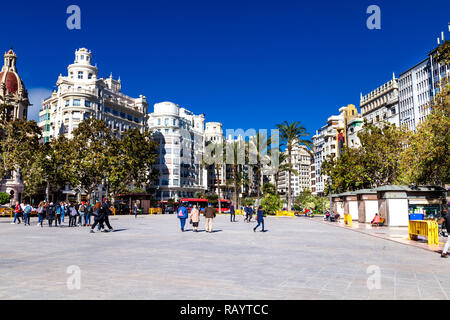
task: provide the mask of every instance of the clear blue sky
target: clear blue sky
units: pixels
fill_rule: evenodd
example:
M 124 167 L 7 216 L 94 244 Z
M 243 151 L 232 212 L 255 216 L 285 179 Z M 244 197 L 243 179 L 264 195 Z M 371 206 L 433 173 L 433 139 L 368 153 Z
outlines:
M 67 74 L 67 65 L 73 62 L 75 48 L 86 47 L 92 51 L 94 63 L 98 63 L 99 77 L 121 76 L 124 93 L 136 97 L 140 94 L 147 96 L 152 111 L 155 102 L 172 101 L 197 113 L 206 113 L 206 121 L 221 121 L 225 129 L 272 128 L 285 120 L 301 121 L 311 134 L 325 123 L 327 117 L 338 112 L 338 108 L 351 103 L 359 106 L 359 92 L 367 93 L 390 79 L 393 71 L 398 75 L 424 58 L 429 50 L 436 46 L 436 39 L 443 30 L 449 38 L 447 24 L 450 20 L 450 1 L 287 1 L 283 0 L 171 1 L 164 0 L 152 1 L 37 1 L 33 3 L 9 1 L 3 2 L 0 22 L 2 53 L 12 45 L 19 57 L 18 65 L 20 73 L 35 102 L 53 88 L 60 73 Z M 81 30 L 67 30 L 66 25 L 66 9 L 72 3 L 81 7 Z M 381 30 L 366 29 L 367 6 L 377 4 L 381 9 Z

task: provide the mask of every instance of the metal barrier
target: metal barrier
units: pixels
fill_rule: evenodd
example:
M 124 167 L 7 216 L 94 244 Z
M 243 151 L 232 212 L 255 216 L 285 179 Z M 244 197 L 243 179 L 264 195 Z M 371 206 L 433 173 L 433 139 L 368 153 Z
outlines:
M 10 218 L 13 218 L 13 209 L 11 208 L 0 208 L 0 216 L 8 216 L 9 214 Z
M 352 226 L 352 218 L 351 214 L 344 214 L 344 224 L 347 225 Z
M 149 208 L 149 214 L 162 214 L 162 208 Z
M 418 240 L 418 236 L 424 236 L 428 238 L 428 244 L 439 244 L 439 238 L 438 223 L 433 220 L 410 220 L 408 228 L 409 238 L 411 240 Z
M 277 211 L 276 213 L 276 217 L 289 216 L 293 218 L 295 218 L 295 211 Z

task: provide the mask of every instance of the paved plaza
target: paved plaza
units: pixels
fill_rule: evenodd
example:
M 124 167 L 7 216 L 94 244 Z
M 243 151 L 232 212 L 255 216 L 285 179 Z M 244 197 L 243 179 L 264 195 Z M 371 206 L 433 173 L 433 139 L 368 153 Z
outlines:
M 267 232 L 252 232 L 253 224 L 244 223 L 239 216 L 238 222 L 230 223 L 228 216 L 219 216 L 214 220 L 214 233 L 203 232 L 204 221 L 202 217 L 199 233 L 193 233 L 189 224 L 188 232 L 180 233 L 178 220 L 174 214 L 153 216 L 120 216 L 110 218 L 115 232 L 90 234 L 88 228 L 70 228 L 66 226 L 61 228 L 37 227 L 35 218 L 31 226 L 11 225 L 8 218 L 0 219 L 0 299 L 202 299 L 250 300 L 259 299 L 289 300 L 294 299 L 448 299 L 450 295 L 450 259 L 441 259 L 437 253 L 323 223 L 317 218 L 285 218 L 268 217 L 265 221 Z M 81 272 L 80 289 L 68 289 L 67 280 L 72 275 L 67 272 L 69 266 L 77 266 Z M 367 280 L 375 274 L 373 270 L 380 270 L 380 288 L 368 289 Z

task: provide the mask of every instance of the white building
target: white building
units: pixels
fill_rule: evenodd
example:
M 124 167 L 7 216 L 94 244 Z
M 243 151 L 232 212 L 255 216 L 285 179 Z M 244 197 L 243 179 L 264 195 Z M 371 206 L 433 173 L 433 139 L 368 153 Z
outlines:
M 398 94 L 399 88 L 397 80 L 394 73 L 391 80 L 364 96 L 363 96 L 361 92 L 360 107 L 362 117 L 369 123 L 378 125 L 384 122 L 392 123 L 399 127 L 398 104 Z
M 301 192 L 307 189 L 311 190 L 311 160 L 312 156 L 310 151 L 304 146 L 296 146 L 291 152 L 293 169 L 297 171 L 298 175 L 291 174 L 291 190 L 293 198 L 299 196 Z M 287 194 L 288 190 L 288 172 L 284 171 L 280 173 L 278 180 L 278 192 L 282 194 Z M 287 154 L 287 151 L 284 152 Z
M 164 200 L 172 199 L 177 200 L 186 197 L 193 197 L 196 192 L 205 192 L 207 188 L 207 177 L 206 170 L 202 165 L 202 158 L 205 146 L 204 132 L 205 122 L 204 115 L 195 115 L 191 112 L 171 102 L 162 102 L 154 105 L 154 112 L 149 114 L 148 123 L 148 128 L 153 131 L 154 139 L 160 144 L 158 162 L 155 166 L 160 172 L 160 176 L 159 180 L 154 186 L 157 190 L 155 195 L 157 199 Z
M 131 98 L 121 92 L 121 79 L 115 80 L 111 76 L 105 79 L 97 77 L 97 67 L 92 65 L 92 53 L 83 47 L 75 52 L 75 62 L 69 65 L 65 76 L 59 75 L 57 82 L 57 88 L 48 99 L 44 100 L 40 113 L 39 126 L 43 129 L 44 143 L 62 134 L 70 138 L 80 122 L 87 118 L 93 117 L 97 119 L 103 119 L 111 129 L 113 133 L 120 137 L 123 131 L 133 128 L 144 129 L 148 107 L 146 97 L 142 95 L 137 98 Z
M 438 64 L 433 60 L 434 50 L 429 53 L 428 57 L 406 71 L 399 76 L 399 119 L 400 125 L 406 125 L 411 131 L 416 131 L 418 124 L 424 120 L 430 111 L 427 107 L 438 91 L 438 83 L 444 78 L 449 78 L 449 65 Z
M 4 53 L 4 64 L 0 72 L 0 105 L 4 105 L 8 106 L 7 115 L 7 120 L 20 119 L 27 119 L 27 114 L 30 103 L 28 97 L 28 93 L 20 76 L 18 75 L 16 66 L 17 56 L 11 48 L 9 51 Z M 18 201 L 22 201 L 22 195 L 24 190 L 24 186 L 18 171 L 10 171 L 0 182 L 0 191 L 10 194 L 11 202 Z

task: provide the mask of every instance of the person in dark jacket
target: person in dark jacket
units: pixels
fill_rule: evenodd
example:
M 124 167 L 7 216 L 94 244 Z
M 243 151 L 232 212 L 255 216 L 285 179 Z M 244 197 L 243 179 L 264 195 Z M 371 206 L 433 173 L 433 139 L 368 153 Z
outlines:
M 103 204 L 102 203 L 103 213 L 103 220 L 101 223 L 101 228 L 104 229 L 104 227 L 103 223 L 105 223 L 109 230 L 110 232 L 114 231 L 113 227 L 110 224 L 109 219 L 109 215 L 111 212 L 110 207 L 106 198 L 105 197 Z
M 255 233 L 256 231 L 256 229 L 261 225 L 262 225 L 262 229 L 261 232 L 265 232 L 264 225 L 264 214 L 262 208 L 262 206 L 259 206 L 257 212 L 257 220 L 258 224 L 256 226 L 253 230 Z
M 235 217 L 235 208 L 233 202 L 230 207 L 230 222 L 236 222 Z
M 444 218 L 445 220 L 447 231 L 449 236 L 447 237 L 447 241 L 442 251 L 441 256 L 443 258 L 448 258 L 447 252 L 450 246 L 450 213 L 448 210 L 448 208 L 445 208 L 444 214 L 445 214 Z
M 95 233 L 94 231 L 95 227 L 101 223 L 103 223 L 104 215 L 101 202 L 97 202 L 93 208 L 94 223 L 92 224 L 91 228 L 90 233 Z
M 209 203 L 207 209 L 206 207 L 205 213 L 204 215 L 206 220 L 205 225 L 205 231 L 210 233 L 212 232 L 212 228 L 213 220 L 216 216 L 216 210 L 213 208 L 211 203 Z
M 46 211 L 46 216 L 48 221 L 49 227 L 52 227 L 53 220 L 55 219 L 55 208 L 52 202 L 47 206 Z

